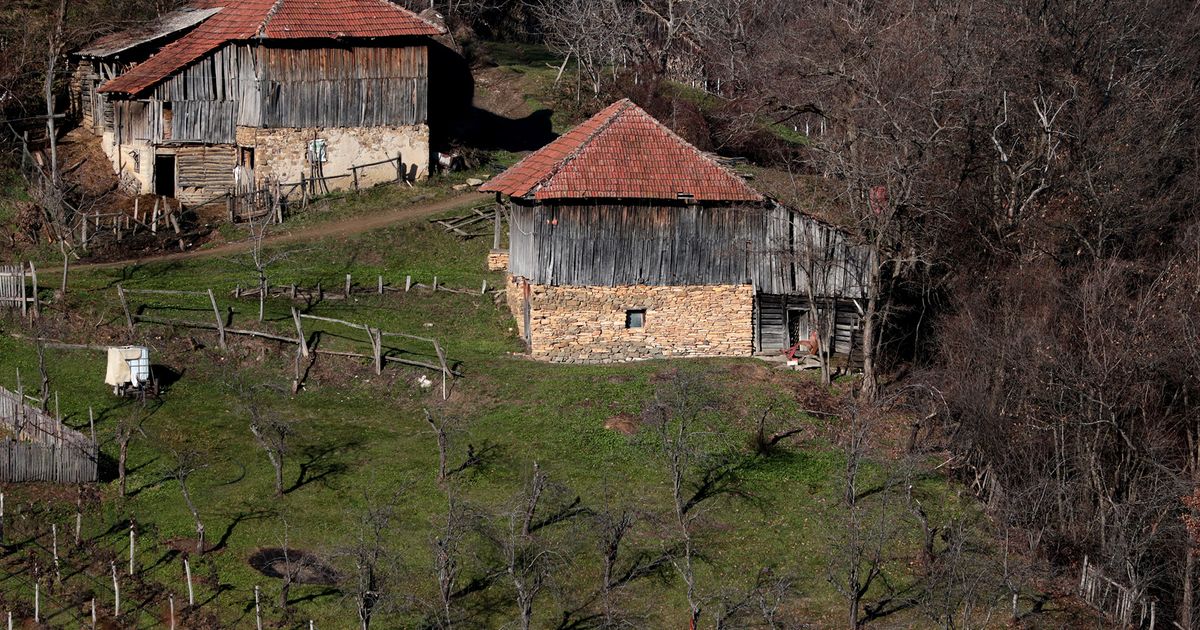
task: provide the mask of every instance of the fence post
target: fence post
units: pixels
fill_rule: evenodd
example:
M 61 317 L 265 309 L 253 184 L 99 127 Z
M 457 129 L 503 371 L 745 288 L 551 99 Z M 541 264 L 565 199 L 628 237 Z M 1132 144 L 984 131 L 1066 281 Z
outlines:
M 345 286 L 344 297 L 349 298 L 351 294 L 351 274 L 347 273 L 345 277 Z
M 190 565 L 187 557 L 183 557 L 183 561 L 185 572 L 185 576 L 187 584 L 188 593 L 189 607 L 194 605 L 194 594 L 191 576 Z
M 119 584 L 117 576 L 117 571 L 115 567 L 115 562 L 110 562 L 114 596 L 114 616 L 119 618 L 120 612 L 120 597 Z
M 298 311 L 293 306 L 292 313 L 298 337 L 298 342 L 302 356 L 309 357 L 309 349 L 307 345 L 307 341 L 304 333 Z
M 411 275 L 406 275 L 405 285 L 405 289 L 404 289 L 406 293 L 410 291 L 411 285 Z
M 402 155 L 398 153 L 396 160 L 396 183 L 398 184 L 404 182 L 404 172 L 402 159 Z
M 354 189 L 357 193 L 359 190 L 359 180 L 358 171 L 356 166 L 352 166 L 351 168 L 353 179 L 353 183 Z
M 438 278 L 436 275 L 433 277 L 432 290 L 435 294 L 438 289 Z
M 131 341 L 135 333 L 134 330 L 134 325 L 125 294 L 122 286 L 118 283 L 117 288 L 119 297 L 125 316 L 128 328 L 130 333 Z
M 381 295 L 384 293 L 384 285 L 382 275 L 377 275 L 377 293 Z
M 366 329 L 371 340 L 375 364 L 375 371 L 378 376 L 382 373 L 382 334 L 380 329 L 375 329 L 373 333 L 369 325 Z
M 18 283 L 20 286 L 19 293 L 19 297 L 22 317 L 26 317 L 28 313 L 28 306 L 25 285 L 25 270 L 23 262 L 20 268 L 20 274 L 17 278 Z
M 32 261 L 30 261 L 29 264 L 32 282 L 33 297 L 33 310 L 35 317 L 40 316 L 39 293 L 38 282 L 36 270 Z
M 227 349 L 224 322 L 219 311 L 212 289 L 210 287 L 207 291 L 214 314 L 217 328 L 219 335 L 219 342 L 222 349 Z

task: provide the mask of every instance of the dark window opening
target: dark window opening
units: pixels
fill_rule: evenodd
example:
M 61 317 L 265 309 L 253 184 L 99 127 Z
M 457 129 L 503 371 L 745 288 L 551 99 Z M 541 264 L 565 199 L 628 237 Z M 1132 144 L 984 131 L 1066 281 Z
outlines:
M 255 165 L 255 149 L 251 147 L 240 147 L 239 154 L 239 164 L 245 168 L 249 169 L 253 169 Z
M 636 309 L 632 310 L 627 310 L 626 313 L 625 328 L 630 329 L 644 327 L 646 311 L 645 309 Z
M 166 197 L 175 197 L 176 191 L 176 159 L 174 154 L 159 154 L 154 156 L 154 182 L 155 194 Z

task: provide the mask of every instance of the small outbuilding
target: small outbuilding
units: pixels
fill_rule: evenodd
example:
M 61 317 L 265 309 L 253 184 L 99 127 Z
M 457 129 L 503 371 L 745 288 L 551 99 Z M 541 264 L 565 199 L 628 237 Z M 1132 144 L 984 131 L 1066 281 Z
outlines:
M 871 250 L 853 243 L 844 231 L 764 197 L 736 173 L 692 146 L 628 99 L 613 104 L 480 187 L 506 198 L 510 209 L 507 300 L 532 357 L 557 362 L 601 362 L 677 356 L 748 356 L 756 352 L 776 354 L 815 333 L 839 354 L 855 354 Z M 503 261 L 503 253 L 494 253 L 490 261 Z

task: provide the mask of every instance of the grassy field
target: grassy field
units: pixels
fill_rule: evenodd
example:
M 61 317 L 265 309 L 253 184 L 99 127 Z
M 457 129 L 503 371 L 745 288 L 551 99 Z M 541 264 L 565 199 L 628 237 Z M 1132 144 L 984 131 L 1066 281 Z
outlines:
M 508 534 L 537 465 L 550 481 L 535 518 L 550 522 L 521 544 L 546 551 L 544 583 L 534 606 L 534 628 L 597 628 L 603 515 L 628 512 L 634 519 L 617 561 L 621 570 L 679 549 L 668 470 L 658 432 L 642 423 L 643 413 L 677 382 L 701 382 L 692 397 L 707 403 L 693 437 L 699 455 L 686 476 L 689 493 L 702 485 L 705 472 L 721 472 L 713 493 L 696 507 L 697 590 L 704 603 L 702 628 L 741 601 L 752 613 L 767 576 L 788 578 L 779 609 L 788 626 L 843 627 L 846 603 L 828 579 L 846 566 L 848 515 L 841 502 L 846 466 L 839 418 L 804 411 L 839 396 L 850 383 L 824 388 L 809 374 L 773 370 L 758 360 L 651 361 L 616 365 L 550 365 L 527 360 L 504 302 L 479 287 L 504 287 L 503 276 L 483 268 L 491 238 L 460 241 L 421 219 L 345 238 L 320 238 L 267 251 L 272 285 L 323 286 L 326 300 L 268 299 L 262 323 L 256 298 L 234 298 L 234 289 L 257 283 L 251 257 L 245 253 L 147 264 L 72 269 L 67 296 L 55 295 L 43 280 L 43 317 L 35 329 L 13 318 L 0 319 L 0 385 L 15 390 L 18 371 L 27 394 L 41 385 L 35 335 L 74 344 L 146 344 L 166 386 L 160 399 L 141 404 L 115 397 L 103 381 L 106 357 L 98 350 L 45 349 L 46 371 L 67 424 L 86 431 L 91 408 L 102 452 L 102 482 L 92 489 L 31 485 L 7 485 L 0 581 L 0 612 L 14 610 L 18 619 L 31 619 L 36 580 L 42 620 L 50 627 L 86 627 L 94 597 L 103 627 L 163 628 L 172 596 L 183 628 L 253 627 L 257 586 L 266 628 L 355 628 L 354 550 L 371 531 L 366 514 L 388 507 L 390 518 L 382 531 L 381 600 L 372 628 L 437 628 L 436 540 L 444 536 L 450 495 L 463 518 L 454 601 L 456 627 L 510 627 L 517 615 L 513 582 L 504 569 Z M 301 365 L 304 387 L 291 393 L 297 363 L 294 345 L 235 337 L 222 351 L 212 330 L 140 324 L 131 339 L 116 294 L 116 285 L 131 289 L 212 290 L 236 327 L 294 335 L 291 310 L 437 339 L 460 374 L 443 402 L 435 372 L 390 363 L 379 376 L 367 360 L 327 356 Z M 879 624 L 893 627 L 938 626 L 927 602 L 936 598 L 974 620 L 987 613 L 965 609 L 966 595 L 923 577 L 918 561 L 921 533 L 910 506 L 881 485 L 896 469 L 895 436 L 878 434 L 859 481 L 866 520 L 888 533 L 882 575 L 864 599 L 882 604 Z M 994 580 L 1002 556 L 986 533 L 987 521 L 970 495 L 918 462 L 909 480 L 933 527 L 963 532 L 982 581 L 980 600 L 999 601 Z M 331 197 L 288 219 L 279 232 L 309 229 L 446 198 L 469 176 L 487 175 L 520 156 L 501 152 L 479 172 L 451 174 L 411 188 L 386 187 Z M 673 562 L 667 562 L 619 590 L 613 602 L 635 628 L 687 627 L 687 590 Z M 494 43 L 488 47 L 502 74 L 513 74 L 531 111 L 549 104 L 558 59 L 541 47 Z M 257 550 L 284 547 L 315 553 L 344 579 L 336 585 L 293 585 L 281 607 L 282 582 L 257 571 L 248 561 Z M 250 404 L 293 422 L 284 465 L 284 495 L 275 497 L 272 466 L 250 432 Z M 208 298 L 131 294 L 133 308 L 143 317 L 212 322 Z M 367 352 L 363 332 L 309 320 L 304 328 L 325 349 Z M 129 452 L 128 496 L 120 497 L 115 477 L 118 424 L 144 416 Z M 438 443 L 425 412 L 450 425 L 450 466 L 475 456 L 476 464 L 437 483 Z M 194 524 L 173 471 L 183 459 L 196 468 L 187 481 L 212 550 L 194 554 Z M 770 408 L 769 430 L 802 428 L 766 456 L 752 449 L 756 420 Z M 420 290 L 374 294 L 379 275 L 393 288 L 412 281 L 469 290 L 475 294 Z M 434 361 L 427 344 L 388 340 L 390 354 Z M 138 523 L 137 575 L 127 576 L 130 519 Z M 183 557 L 191 562 L 197 606 L 187 609 Z M 113 622 L 112 568 L 119 572 L 123 615 Z M 246 238 L 242 228 L 222 226 L 214 245 Z M 56 276 L 57 257 L 46 248 L 39 265 L 44 277 Z M 578 121 L 556 106 L 552 125 L 560 132 Z M 60 579 L 53 569 L 51 525 L 59 531 Z M 336 299 L 348 272 L 357 282 L 352 299 Z M 1026 583 L 1023 609 L 1043 597 Z M 82 542 L 73 543 L 76 511 L 82 512 Z M 727 627 L 753 626 L 750 618 L 729 619 Z M 605 427 L 614 423 L 636 428 L 631 434 Z
M 151 347 L 153 361 L 178 376 L 150 412 L 130 451 L 129 497 L 120 498 L 113 478 L 116 422 L 134 412 L 136 404 L 115 397 L 103 383 L 104 355 L 97 351 L 47 349 L 47 372 L 68 424 L 84 428 L 91 407 L 107 464 L 99 496 L 82 518 L 86 547 L 63 560 L 82 569 L 58 585 L 47 577 L 41 611 L 53 626 L 74 627 L 91 593 L 111 611 L 110 557 L 122 568 L 127 560 L 127 522 L 134 517 L 140 531 L 138 585 L 126 577 L 125 607 L 141 606 L 137 623 L 126 613 L 128 627 L 151 627 L 166 615 L 166 592 L 184 598 L 181 553 L 195 529 L 171 470 L 182 452 L 200 465 L 187 482 L 215 550 L 192 559 L 198 590 L 193 626 L 245 627 L 253 622 L 254 586 L 261 587 L 265 619 L 283 627 L 350 628 L 355 604 L 342 588 L 316 585 L 295 586 L 286 611 L 277 607 L 281 581 L 259 574 L 246 560 L 258 548 L 288 546 L 318 553 L 348 576 L 353 568 L 345 553 L 359 535 L 365 508 L 394 501 L 395 515 L 385 533 L 391 606 L 377 615 L 377 627 L 419 627 L 429 622 L 436 596 L 432 545 L 447 510 L 447 496 L 435 480 L 438 449 L 423 410 L 456 422 L 451 460 L 463 461 L 469 448 L 481 456 L 482 464 L 452 477 L 454 493 L 475 515 L 458 585 L 489 584 L 457 599 L 466 626 L 495 627 L 511 621 L 516 613 L 508 581 L 495 573 L 502 553 L 485 533 L 501 531 L 536 462 L 558 488 L 541 508 L 547 515 L 576 498 L 585 510 L 627 509 L 638 517 L 624 553 L 655 555 L 672 546 L 670 483 L 655 432 L 645 427 L 630 436 L 604 428 L 612 418 L 636 419 L 673 373 L 698 373 L 709 386 L 715 409 L 703 417 L 705 452 L 737 460 L 738 491 L 706 500 L 698 525 L 699 585 L 713 613 L 724 595 L 750 587 L 763 567 L 796 576 L 794 594 L 784 606 L 788 618 L 825 625 L 841 618 L 839 597 L 826 578 L 841 517 L 836 507 L 844 459 L 832 440 L 836 428 L 799 410 L 818 386 L 809 375 L 774 371 L 754 360 L 659 361 L 603 366 L 546 365 L 521 358 L 511 316 L 489 296 L 413 291 L 295 305 L 306 312 L 439 339 L 462 373 L 448 401 L 415 383 L 422 370 L 389 366 L 380 377 L 362 360 L 321 356 L 311 368 L 302 391 L 291 395 L 295 346 L 240 339 L 221 352 L 211 331 L 139 325 L 134 341 Z M 421 220 L 343 240 L 326 239 L 291 247 L 269 271 L 272 284 L 339 287 L 348 272 L 372 288 L 377 274 L 402 287 L 405 276 L 455 287 L 503 286 L 501 276 L 482 269 L 489 240 L 458 241 Z M 255 282 L 247 255 L 74 272 L 68 295 L 46 306 L 42 334 L 68 342 L 102 344 L 128 341 L 114 287 L 213 290 L 238 326 L 285 332 L 291 328 L 290 299 L 269 299 L 265 322 L 258 324 L 255 299 L 234 300 L 232 290 Z M 587 598 L 601 578 L 594 518 L 582 511 L 538 533 L 558 559 L 535 608 L 538 627 L 552 627 L 570 610 L 570 621 L 596 610 Z M 11 578 L 0 583 L 4 605 L 31 602 L 30 563 L 49 564 L 49 525 L 73 529 L 76 492 L 23 486 L 9 488 L 9 528 L 37 540 L 13 548 L 5 560 Z M 641 627 L 681 626 L 687 615 L 684 587 L 669 565 L 659 574 L 631 583 L 620 606 L 642 618 Z M 271 466 L 251 435 L 240 385 L 260 385 L 259 404 L 297 422 L 285 463 L 285 496 L 273 496 Z M 9 319 L 0 336 L 0 384 L 15 389 L 18 368 L 28 391 L 38 379 L 37 354 L 25 326 Z M 812 425 L 771 456 L 753 456 L 750 447 L 754 419 L 769 405 L 778 421 Z M 917 488 L 939 522 L 975 512 L 945 481 L 928 477 Z M 144 315 L 208 322 L 212 311 L 203 300 L 136 297 Z M 888 570 L 893 586 L 912 579 L 909 565 L 917 531 L 911 522 L 897 535 Z M 322 346 L 366 349 L 353 333 L 328 324 Z M 868 467 L 868 480 L 879 477 L 879 462 Z M 916 611 L 903 611 L 896 619 L 915 619 Z

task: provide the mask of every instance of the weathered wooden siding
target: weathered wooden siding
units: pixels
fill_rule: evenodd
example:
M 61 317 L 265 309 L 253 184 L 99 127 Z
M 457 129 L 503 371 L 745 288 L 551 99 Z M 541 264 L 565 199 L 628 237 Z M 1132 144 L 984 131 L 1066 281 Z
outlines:
M 203 204 L 229 192 L 234 186 L 233 171 L 237 161 L 236 147 L 229 145 L 212 146 L 204 145 L 184 145 L 177 148 L 175 153 L 177 175 L 175 197 L 181 202 L 188 205 Z
M 851 244 L 842 231 L 780 206 L 763 207 L 754 205 L 730 207 L 679 204 L 627 205 L 599 204 L 513 205 L 510 239 L 510 268 L 513 274 L 540 284 L 588 286 L 754 284 L 758 291 L 773 294 L 807 294 L 810 280 L 815 294 L 823 297 L 865 297 L 869 249 Z
M 804 296 L 759 293 L 755 299 L 757 330 L 755 343 L 757 351 L 768 352 L 783 350 L 799 341 L 791 336 L 788 326 L 789 310 L 810 308 L 809 300 Z M 818 300 L 818 307 L 826 316 L 833 315 L 833 349 L 835 354 L 861 360 L 861 318 L 858 310 L 850 300 Z
M 158 142 L 162 140 L 162 103 L 156 100 L 142 101 L 135 101 L 123 100 L 113 102 L 113 113 L 115 120 L 116 142 L 121 143 L 144 142 Z
M 236 125 L 259 127 L 358 127 L 424 124 L 428 115 L 428 54 L 426 45 L 389 45 L 304 48 L 254 44 L 229 44 L 170 78 L 155 89 L 154 99 L 172 103 L 173 117 L 170 135 L 175 142 L 230 143 Z

